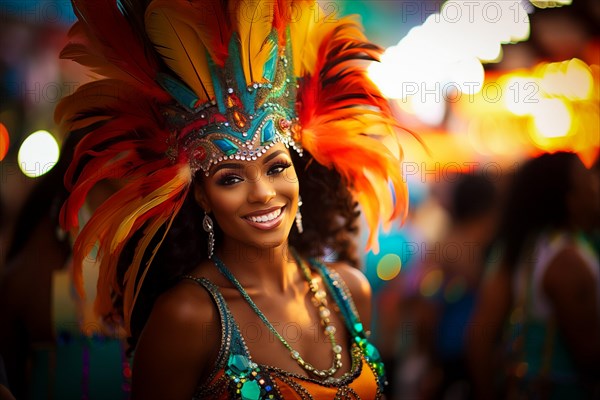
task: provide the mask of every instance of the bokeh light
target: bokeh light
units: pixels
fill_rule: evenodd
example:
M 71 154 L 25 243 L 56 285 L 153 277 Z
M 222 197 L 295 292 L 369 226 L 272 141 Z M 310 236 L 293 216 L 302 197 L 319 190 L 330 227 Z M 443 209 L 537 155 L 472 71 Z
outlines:
M 7 129 L 4 124 L 0 123 L 0 161 L 2 161 L 6 155 L 8 151 L 10 139 L 9 138 L 9 134 Z
M 21 170 L 26 176 L 34 178 L 41 176 L 50 171 L 54 166 L 58 160 L 60 152 L 59 146 L 55 138 L 50 132 L 43 130 L 39 130 L 29 135 L 23 142 L 18 153 L 18 163 Z
M 395 278 L 400 272 L 402 263 L 400 258 L 397 254 L 389 253 L 381 258 L 377 265 L 377 274 L 380 279 L 385 280 L 391 280 Z
M 533 125 L 539 135 L 550 138 L 566 136 L 568 134 L 572 124 L 572 120 L 571 111 L 567 104 L 562 100 L 557 98 L 552 99 L 541 99 L 533 111 Z
M 429 93 L 437 92 L 442 98 L 447 86 L 451 85 L 464 93 L 473 94 L 481 90 L 484 80 L 484 71 L 482 63 L 499 62 L 502 57 L 502 44 L 528 40 L 530 32 L 528 13 L 520 2 L 469 2 L 449 0 L 444 3 L 439 12 L 429 15 L 423 24 L 412 28 L 398 44 L 387 49 L 379 64 L 375 63 L 370 66 L 369 75 L 387 97 L 405 99 L 410 96 L 423 96 Z
M 572 0 L 530 0 L 531 4 L 538 8 L 544 9 L 545 8 L 551 8 L 560 7 L 572 4 Z
M 422 296 L 427 297 L 431 297 L 435 295 L 440 290 L 443 280 L 443 271 L 438 268 L 426 272 L 420 283 L 420 292 Z

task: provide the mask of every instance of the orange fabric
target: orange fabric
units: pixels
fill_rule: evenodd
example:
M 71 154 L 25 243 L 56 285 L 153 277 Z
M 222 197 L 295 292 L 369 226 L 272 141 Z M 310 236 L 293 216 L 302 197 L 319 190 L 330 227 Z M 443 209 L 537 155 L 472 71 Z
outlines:
M 360 399 L 367 400 L 376 399 L 377 393 L 377 378 L 363 358 L 361 373 L 347 386 L 357 393 Z M 313 382 L 306 381 L 296 378 L 291 378 L 298 384 L 307 390 L 314 399 L 325 400 L 333 400 L 339 388 L 323 386 Z M 289 386 L 280 380 L 275 378 L 276 383 L 279 387 L 281 393 L 284 399 L 301 399 L 300 395 Z
M 363 357 L 360 362 L 362 362 L 360 374 L 351 381 L 346 386 L 356 393 L 361 400 L 373 400 L 378 398 L 378 390 L 377 377 L 364 359 Z M 338 386 L 330 387 L 306 380 L 291 376 L 286 377 L 308 391 L 312 398 L 320 400 L 333 400 L 340 387 Z M 285 400 L 302 400 L 303 398 L 291 386 L 275 375 L 270 375 Z M 211 399 L 220 400 L 229 400 L 229 393 L 226 389 L 221 395 L 216 397 L 211 396 Z M 208 386 L 212 386 L 222 378 L 225 372 L 221 369 Z

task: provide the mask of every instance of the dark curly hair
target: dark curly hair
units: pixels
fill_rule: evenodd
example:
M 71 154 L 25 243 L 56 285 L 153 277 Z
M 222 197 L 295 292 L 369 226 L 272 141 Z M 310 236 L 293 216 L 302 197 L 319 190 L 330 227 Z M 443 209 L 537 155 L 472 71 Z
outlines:
M 356 203 L 339 173 L 318 163 L 305 150 L 303 158 L 291 151 L 292 160 L 298 176 L 302 203 L 304 232 L 300 235 L 296 229 L 292 229 L 289 236 L 289 242 L 299 254 L 306 258 L 317 258 L 334 255 L 336 259 L 357 267 L 357 262 L 354 238 L 358 231 L 357 220 L 359 213 Z M 131 319 L 131 333 L 130 344 L 133 349 L 158 296 L 179 280 L 181 275 L 188 273 L 207 257 L 207 234 L 202 230 L 203 209 L 196 203 L 192 190 L 188 196 L 159 249 L 146 276 Z M 122 283 L 123 277 L 132 260 L 134 248 L 138 238 L 134 237 L 128 244 L 119 262 L 119 279 Z M 223 233 L 215 226 L 216 244 L 220 242 Z M 121 299 L 116 296 L 115 303 L 118 309 L 122 308 Z M 162 235 L 160 231 L 156 236 L 154 245 Z M 155 247 L 150 244 L 149 249 Z

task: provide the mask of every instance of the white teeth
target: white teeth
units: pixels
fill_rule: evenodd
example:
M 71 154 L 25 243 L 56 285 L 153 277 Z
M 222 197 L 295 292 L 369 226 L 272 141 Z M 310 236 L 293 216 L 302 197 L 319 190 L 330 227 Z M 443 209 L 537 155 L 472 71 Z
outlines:
M 261 223 L 262 222 L 267 222 L 272 220 L 278 217 L 281 213 L 281 208 L 277 210 L 268 214 L 260 216 L 250 216 L 246 218 L 250 220 L 250 221 L 255 222 Z

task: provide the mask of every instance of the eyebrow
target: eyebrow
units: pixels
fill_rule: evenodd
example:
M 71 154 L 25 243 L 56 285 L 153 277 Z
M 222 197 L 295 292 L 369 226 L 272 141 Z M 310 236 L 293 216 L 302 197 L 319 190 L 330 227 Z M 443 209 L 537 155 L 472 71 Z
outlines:
M 285 153 L 285 151 L 283 150 L 277 150 L 264 158 L 263 164 L 265 164 L 267 163 L 276 157 L 280 154 Z
M 222 163 L 217 165 L 212 173 L 213 175 L 217 173 L 219 170 L 227 168 L 234 169 L 240 169 L 244 168 L 242 163 Z M 274 152 L 263 158 L 263 164 L 267 163 L 279 155 L 283 153 L 284 155 L 285 151 L 283 150 L 278 150 Z

